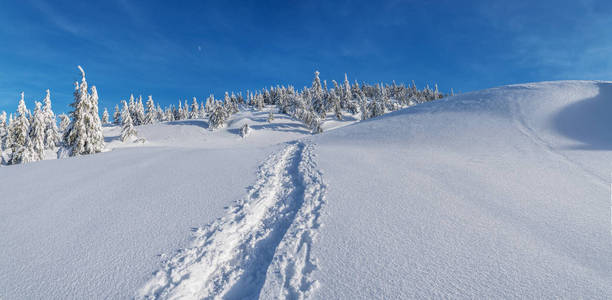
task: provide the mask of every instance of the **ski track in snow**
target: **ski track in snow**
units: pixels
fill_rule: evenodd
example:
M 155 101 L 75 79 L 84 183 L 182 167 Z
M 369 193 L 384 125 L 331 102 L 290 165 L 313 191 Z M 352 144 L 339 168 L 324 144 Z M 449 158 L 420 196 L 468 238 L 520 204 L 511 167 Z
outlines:
M 317 288 L 317 282 L 310 276 L 316 268 L 316 261 L 311 255 L 311 248 L 319 226 L 320 211 L 324 201 L 325 186 L 313 160 L 313 145 L 300 142 L 288 143 L 283 150 L 270 156 L 259 168 L 257 181 L 244 198 L 230 208 L 225 216 L 196 231 L 190 248 L 179 250 L 175 256 L 164 262 L 162 268 L 137 292 L 136 299 L 251 299 L 262 298 L 285 299 L 301 299 L 309 296 Z

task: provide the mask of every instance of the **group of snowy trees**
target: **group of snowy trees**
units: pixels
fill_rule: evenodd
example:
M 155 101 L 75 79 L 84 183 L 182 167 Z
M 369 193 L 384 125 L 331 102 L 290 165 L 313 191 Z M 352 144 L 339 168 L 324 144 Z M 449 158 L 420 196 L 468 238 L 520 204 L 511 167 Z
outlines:
M 432 90 L 429 86 L 422 90 L 418 90 L 413 82 L 411 86 L 378 83 L 374 85 L 350 83 L 346 75 L 341 85 L 332 79 L 332 86 L 328 87 L 327 81 L 320 81 L 318 70 L 311 85 L 299 91 L 292 86 L 278 86 L 253 92 L 247 91 L 244 98 L 241 93 L 225 93 L 223 99 L 215 99 L 214 95 L 210 95 L 205 101 L 200 102 L 194 97 L 191 103 L 179 100 L 177 106 L 171 105 L 165 108 L 155 103 L 151 95 L 143 105 L 142 95 L 137 99 L 131 94 L 128 101 L 122 100 L 120 105 L 114 106 L 113 124 L 121 126 L 121 141 L 127 141 L 137 136 L 135 126 L 167 121 L 194 119 L 208 119 L 209 128 L 213 130 L 224 126 L 230 116 L 241 109 L 268 110 L 268 122 L 273 121 L 274 117 L 271 107 L 302 122 L 315 133 L 322 133 L 322 124 L 329 117 L 341 120 L 349 114 L 362 120 L 377 117 L 389 112 L 420 103 L 443 98 L 436 84 Z M 101 152 L 104 147 L 104 138 L 102 132 L 102 124 L 110 124 L 110 116 L 108 110 L 104 109 L 101 120 L 98 111 L 98 94 L 95 86 L 88 87 L 83 69 L 79 66 L 82 77 L 81 82 L 75 82 L 74 101 L 71 105 L 73 109 L 69 116 L 61 114 L 59 129 L 57 126 L 56 117 L 51 108 L 51 101 L 49 89 L 41 103 L 36 101 L 33 113 L 28 110 L 22 92 L 16 113 L 7 116 L 6 112 L 0 113 L 0 147 L 3 163 L 16 164 L 44 159 L 46 150 L 58 150 L 59 156 L 68 155 L 73 156 Z M 240 129 L 243 137 L 250 131 L 247 125 Z
M 16 164 L 40 160 L 44 158 L 44 152 L 48 149 L 54 149 L 60 144 L 60 132 L 57 126 L 55 115 L 52 110 L 51 105 L 50 91 L 47 89 L 45 98 L 40 102 L 35 102 L 35 108 L 33 113 L 27 109 L 24 97 L 24 93 L 21 93 L 16 114 L 9 114 L 8 121 L 6 112 L 0 113 L 0 150 L 8 155 L 3 155 L 3 161 L 7 164 Z
M 305 87 L 299 92 L 292 86 L 278 86 L 254 92 L 247 91 L 244 98 L 241 93 L 236 94 L 226 92 L 223 99 L 216 99 L 212 94 L 206 101 L 199 103 L 195 97 L 190 105 L 187 100 L 178 100 L 178 106 L 171 105 L 162 110 L 159 104 L 155 105 L 151 96 L 147 100 L 145 109 L 140 96 L 137 102 L 132 94 L 127 105 L 122 101 L 124 109 L 120 112 L 119 107 L 115 105 L 114 124 L 123 126 L 122 139 L 136 134 L 132 126 L 159 122 L 192 119 L 208 119 L 209 127 L 214 130 L 223 126 L 231 115 L 239 111 L 240 107 L 248 107 L 261 111 L 267 106 L 274 106 L 281 113 L 286 114 L 302 122 L 315 133 L 322 133 L 322 125 L 329 114 L 339 120 L 343 119 L 345 115 L 350 114 L 364 120 L 375 117 L 406 107 L 425 102 L 442 98 L 443 94 L 439 92 L 437 85 L 432 89 L 428 86 L 422 90 L 418 90 L 413 82 L 411 86 L 399 85 L 395 83 L 369 85 L 364 83 L 360 85 L 356 82 L 350 84 L 346 75 L 341 86 L 332 79 L 332 87 L 328 88 L 327 82 L 320 80 L 317 70 L 311 87 Z M 269 111 L 268 122 L 273 121 L 273 113 Z M 102 118 L 108 122 L 108 116 L 106 112 Z M 127 109 L 129 117 L 123 111 Z
M 10 164 L 16 164 L 30 162 L 45 159 L 45 150 L 57 150 L 58 146 L 66 153 L 71 156 L 101 152 L 104 147 L 104 140 L 98 110 L 98 96 L 94 85 L 89 90 L 83 69 L 79 66 L 82 77 L 81 83 L 75 82 L 74 102 L 70 105 L 74 108 L 69 117 L 65 115 L 60 115 L 60 127 L 58 128 L 55 114 L 52 109 L 50 91 L 46 90 L 46 95 L 42 102 L 35 102 L 35 108 L 33 113 L 27 109 L 22 91 L 17 110 L 15 114 L 10 114 L 8 120 L 6 112 L 0 113 L 0 147 L 3 163 Z
M 133 126 L 152 124 L 160 122 L 193 119 L 208 119 L 210 129 L 216 129 L 222 127 L 230 116 L 239 111 L 239 104 L 245 104 L 243 97 L 232 94 L 226 93 L 223 100 L 215 99 L 212 94 L 205 102 L 199 103 L 196 97 L 194 96 L 190 105 L 187 100 L 183 101 L 179 100 L 177 106 L 171 105 L 164 109 L 158 104 L 156 105 L 151 95 L 146 102 L 146 109 L 142 101 L 142 96 L 139 96 L 137 101 L 133 94 L 129 96 L 129 101 L 121 100 L 122 109 L 120 110 L 118 105 L 115 106 L 115 111 L 113 115 L 113 124 L 122 126 L 121 137 L 122 141 L 126 141 L 137 135 L 137 133 Z M 104 124 L 109 124 L 109 119 L 106 108 L 102 118 Z

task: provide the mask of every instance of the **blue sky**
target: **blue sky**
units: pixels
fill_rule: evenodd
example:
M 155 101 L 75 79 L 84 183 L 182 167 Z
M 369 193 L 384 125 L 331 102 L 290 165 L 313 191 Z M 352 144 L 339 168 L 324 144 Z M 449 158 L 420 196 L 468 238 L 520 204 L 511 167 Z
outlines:
M 442 90 L 468 91 L 521 82 L 567 79 L 612 79 L 612 1 L 257 1 L 139 1 L 117 0 L 93 1 L 7 1 L 0 4 L 0 110 L 15 111 L 20 90 L 25 92 L 28 105 L 43 98 L 45 89 L 50 88 L 56 112 L 69 111 L 68 105 L 72 100 L 73 82 L 80 77 L 76 65 L 84 66 L 89 83 L 97 86 L 103 106 L 111 107 L 131 94 L 151 95 L 164 105 L 195 96 L 202 99 L 213 93 L 220 98 L 225 91 L 252 90 L 278 84 L 291 84 L 299 88 L 311 83 L 314 70 L 320 70 L 322 79 L 342 80 L 345 71 L 351 80 L 370 82 L 409 82 L 414 79 L 418 86 L 437 83 Z

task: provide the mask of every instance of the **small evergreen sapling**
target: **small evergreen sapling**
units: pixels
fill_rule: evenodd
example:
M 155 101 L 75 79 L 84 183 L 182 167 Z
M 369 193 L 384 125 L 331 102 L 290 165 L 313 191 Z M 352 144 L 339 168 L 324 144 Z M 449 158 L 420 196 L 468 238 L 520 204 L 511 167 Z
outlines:
M 241 137 L 245 137 L 249 134 L 250 130 L 249 126 L 245 122 L 244 126 L 243 124 L 240 130 Z
M 272 111 L 269 111 L 268 117 L 267 118 L 267 122 L 270 123 L 274 120 L 274 115 Z

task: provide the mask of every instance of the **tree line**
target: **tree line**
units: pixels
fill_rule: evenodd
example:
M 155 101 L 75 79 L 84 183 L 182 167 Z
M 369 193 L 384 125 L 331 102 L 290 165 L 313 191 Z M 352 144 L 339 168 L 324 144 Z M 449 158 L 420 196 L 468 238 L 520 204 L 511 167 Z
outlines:
M 330 117 L 341 120 L 348 115 L 357 116 L 362 120 L 378 117 L 386 113 L 421 103 L 442 98 L 447 95 L 439 92 L 437 85 L 418 90 L 414 82 L 409 86 L 393 82 L 389 84 L 379 83 L 372 85 L 355 81 L 351 85 L 345 73 L 344 81 L 340 84 L 333 79 L 330 86 L 319 78 L 319 72 L 315 71 L 312 85 L 298 90 L 291 86 L 280 85 L 255 91 L 247 90 L 245 94 L 225 92 L 223 99 L 217 99 L 212 94 L 204 101 L 199 102 L 195 96 L 191 102 L 179 100 L 177 105 L 170 105 L 164 108 L 154 102 L 153 97 L 149 96 L 144 104 L 141 95 L 137 99 L 132 95 L 115 106 L 111 124 L 109 111 L 105 108 L 100 119 L 98 108 L 98 94 L 95 86 L 88 87 L 83 68 L 78 67 L 82 77 L 80 82 L 75 82 L 74 101 L 70 105 L 73 109 L 69 115 L 59 114 L 59 128 L 51 104 L 50 90 L 46 91 L 45 98 L 40 102 L 36 101 L 33 114 L 26 106 L 23 93 L 21 93 L 16 113 L 8 115 L 4 111 L 0 113 L 0 147 L 3 164 L 18 164 L 45 159 L 45 152 L 55 153 L 58 157 L 73 156 L 97 153 L 104 149 L 103 124 L 121 126 L 121 140 L 125 142 L 133 139 L 138 135 L 134 126 L 190 119 L 206 119 L 211 130 L 223 127 L 231 116 L 243 109 L 262 111 L 266 109 L 276 109 L 278 113 L 286 114 L 301 122 L 314 133 L 322 133 L 322 123 Z M 241 127 L 241 135 L 245 136 L 249 129 Z M 273 120 L 273 115 L 271 110 L 268 117 L 269 122 Z

